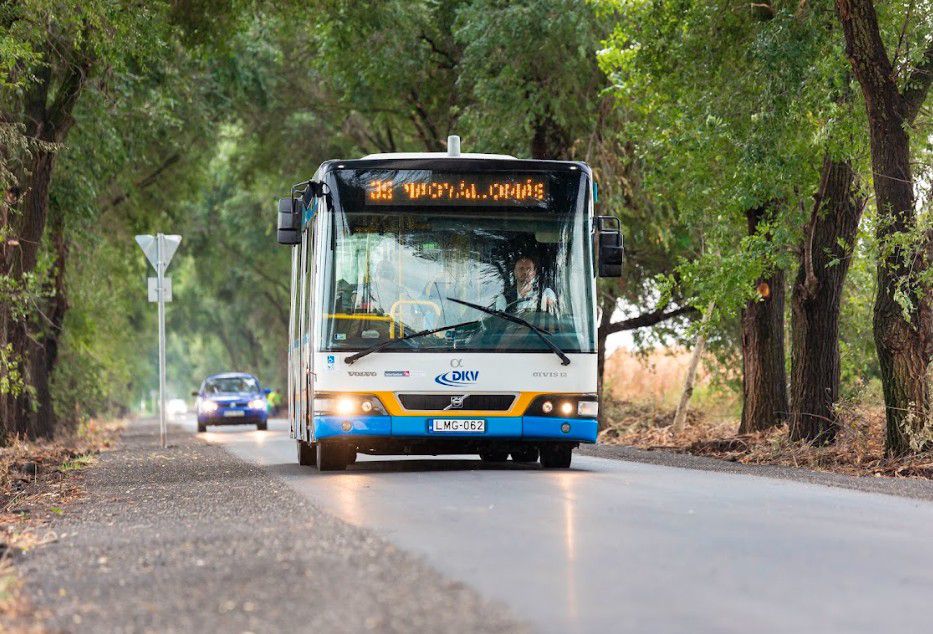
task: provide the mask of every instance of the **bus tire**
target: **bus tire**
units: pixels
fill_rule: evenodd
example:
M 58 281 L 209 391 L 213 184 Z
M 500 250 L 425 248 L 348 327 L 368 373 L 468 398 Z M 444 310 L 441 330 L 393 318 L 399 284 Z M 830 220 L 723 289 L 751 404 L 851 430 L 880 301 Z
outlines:
M 317 457 L 315 448 L 308 442 L 301 440 L 297 440 L 297 448 L 298 464 L 302 466 L 314 466 L 316 463 Z
M 539 453 L 537 447 L 531 446 L 525 446 L 511 452 L 511 457 L 514 462 L 525 463 L 533 463 L 538 461 Z
M 504 451 L 492 450 L 482 451 L 479 454 L 481 461 L 486 462 L 505 462 L 508 458 L 508 453 Z
M 540 450 L 540 462 L 542 467 L 546 469 L 550 469 L 569 468 L 572 460 L 572 446 L 568 444 L 555 444 L 557 445 L 542 446 Z
M 337 443 L 332 443 L 318 442 L 316 446 L 316 458 L 317 466 L 319 471 L 334 471 L 345 470 L 348 463 L 349 453 L 347 449 L 344 445 Z

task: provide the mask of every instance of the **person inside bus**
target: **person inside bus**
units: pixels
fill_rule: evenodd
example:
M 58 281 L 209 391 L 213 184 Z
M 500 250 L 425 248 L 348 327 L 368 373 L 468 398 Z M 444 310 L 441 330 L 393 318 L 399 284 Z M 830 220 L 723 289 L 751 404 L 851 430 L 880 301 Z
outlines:
M 526 312 L 541 312 L 556 313 L 557 307 L 557 297 L 552 289 L 543 285 L 539 277 L 536 263 L 530 256 L 522 255 L 517 258 L 513 267 L 513 274 L 515 286 L 514 299 L 507 301 L 505 295 L 500 295 L 496 301 L 496 309 L 516 314 Z

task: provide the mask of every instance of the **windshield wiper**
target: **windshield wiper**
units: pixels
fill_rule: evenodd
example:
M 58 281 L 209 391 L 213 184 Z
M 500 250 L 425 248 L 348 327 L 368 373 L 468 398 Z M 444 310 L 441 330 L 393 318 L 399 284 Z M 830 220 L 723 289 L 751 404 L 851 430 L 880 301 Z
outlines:
M 463 300 L 447 296 L 448 300 L 461 304 L 500 318 L 504 320 L 524 326 L 533 331 L 561 360 L 563 366 L 569 365 L 571 362 L 570 358 L 554 343 L 549 334 L 523 318 L 501 311 Z
M 474 321 L 463 322 L 433 329 L 416 332 L 399 338 L 390 339 L 370 347 L 345 358 L 344 363 L 351 364 L 363 357 L 372 353 L 378 352 L 392 344 L 398 342 L 425 336 L 461 327 L 478 324 L 480 320 L 472 320 Z

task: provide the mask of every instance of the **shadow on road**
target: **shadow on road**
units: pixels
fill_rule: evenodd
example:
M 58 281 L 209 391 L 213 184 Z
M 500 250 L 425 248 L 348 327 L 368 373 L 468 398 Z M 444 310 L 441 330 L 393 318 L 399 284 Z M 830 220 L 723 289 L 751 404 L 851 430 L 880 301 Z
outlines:
M 469 471 L 503 471 L 522 472 L 526 471 L 557 472 L 584 472 L 588 470 L 572 468 L 567 470 L 544 470 L 536 463 L 525 464 L 510 462 L 487 463 L 476 459 L 420 459 L 363 460 L 348 467 L 346 471 L 319 473 L 315 467 L 301 466 L 295 463 L 266 464 L 265 468 L 272 473 L 279 475 L 298 475 L 319 474 L 323 476 L 359 473 L 415 473 Z

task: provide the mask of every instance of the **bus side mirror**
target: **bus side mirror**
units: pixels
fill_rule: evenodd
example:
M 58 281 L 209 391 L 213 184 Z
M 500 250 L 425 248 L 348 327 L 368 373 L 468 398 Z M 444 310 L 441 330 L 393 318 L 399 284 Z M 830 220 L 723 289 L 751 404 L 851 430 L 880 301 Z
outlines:
M 621 277 L 624 254 L 623 240 L 619 220 L 610 216 L 601 216 L 597 218 L 598 242 L 598 272 L 600 277 Z
M 301 217 L 298 203 L 299 201 L 288 198 L 283 198 L 278 200 L 277 242 L 283 245 L 293 245 L 300 244 L 301 240 L 301 234 L 300 227 Z

